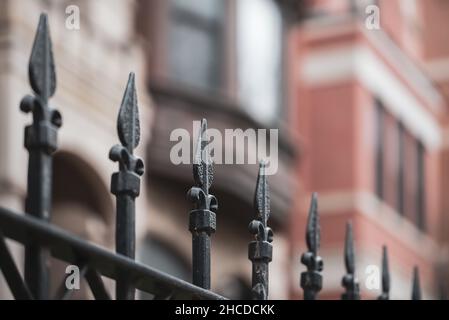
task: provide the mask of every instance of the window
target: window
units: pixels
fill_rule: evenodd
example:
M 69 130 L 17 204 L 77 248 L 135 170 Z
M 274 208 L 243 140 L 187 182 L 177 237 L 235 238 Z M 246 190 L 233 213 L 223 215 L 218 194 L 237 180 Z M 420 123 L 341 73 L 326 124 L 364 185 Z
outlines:
M 196 93 L 208 95 L 218 93 L 221 98 L 225 97 L 240 106 L 255 119 L 268 125 L 273 124 L 279 114 L 282 97 L 283 80 L 282 73 L 283 37 L 283 22 L 280 5 L 276 0 L 169 0 L 167 9 L 168 15 L 167 26 L 161 28 L 168 31 L 163 34 L 166 50 L 158 53 L 161 57 L 155 59 L 165 66 L 162 72 L 172 82 Z M 157 47 L 158 43 L 152 45 Z
M 168 34 L 168 72 L 171 78 L 176 81 L 202 89 L 221 89 L 223 75 L 221 71 L 224 58 L 222 55 L 222 40 L 224 12 L 224 5 L 225 1 L 207 0 L 170 0 L 170 24 Z
M 379 101 L 376 101 L 376 136 L 375 134 L 376 140 L 376 149 L 375 153 L 376 159 L 375 158 L 376 168 L 375 172 L 376 174 L 376 184 L 375 188 L 377 197 L 381 199 L 385 198 L 384 197 L 383 192 L 383 166 L 384 168 L 383 159 L 383 153 L 384 147 L 383 143 L 384 139 L 383 135 L 384 131 L 383 125 L 384 123 L 383 119 L 384 117 L 384 109 L 382 105 Z
M 424 187 L 425 183 L 425 149 L 422 143 L 417 143 L 417 169 L 418 179 L 417 187 L 416 208 L 417 212 L 416 213 L 417 225 L 420 230 L 426 230 L 425 217 L 425 191 Z
M 376 123 L 375 166 L 375 190 L 377 197 L 393 208 L 400 214 L 410 220 L 421 230 L 425 231 L 425 149 L 422 143 L 411 133 L 407 129 L 404 124 L 387 111 L 380 101 L 376 101 L 376 115 L 375 119 Z
M 405 167 L 404 163 L 405 159 L 404 155 L 405 153 L 405 134 L 406 136 L 405 128 L 402 122 L 398 122 L 398 128 L 397 132 L 398 136 L 398 175 L 397 180 L 398 178 L 397 207 L 397 211 L 403 216 L 405 209 L 404 196 L 405 192 L 404 188 L 405 178 Z
M 269 122 L 275 117 L 281 102 L 281 95 L 282 79 L 281 75 L 282 39 L 282 20 L 280 10 L 273 0 L 246 0 L 237 2 L 237 36 L 238 84 L 239 98 L 242 103 L 255 118 L 261 121 Z

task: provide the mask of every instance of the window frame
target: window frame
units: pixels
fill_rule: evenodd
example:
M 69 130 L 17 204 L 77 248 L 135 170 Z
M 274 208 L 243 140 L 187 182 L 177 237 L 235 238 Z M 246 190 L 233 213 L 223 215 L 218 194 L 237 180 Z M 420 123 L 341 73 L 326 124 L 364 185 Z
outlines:
M 188 94 L 227 102 L 226 104 L 244 113 L 248 113 L 253 118 L 251 114 L 247 112 L 239 98 L 238 78 L 237 43 L 237 0 L 226 0 L 224 6 L 224 15 L 222 43 L 223 62 L 220 67 L 221 77 L 221 89 L 214 91 L 203 90 L 181 83 L 174 83 L 168 73 L 168 54 L 169 50 L 168 35 L 170 24 L 168 17 L 170 13 L 170 1 L 162 0 L 154 0 L 150 1 L 140 0 L 142 4 L 139 10 L 138 14 L 143 11 L 141 20 L 144 20 L 139 28 L 144 31 L 145 40 L 150 50 L 148 62 L 148 81 L 157 86 L 172 87 L 174 92 L 182 91 Z M 282 26 L 280 79 L 279 84 L 280 106 L 277 110 L 279 117 L 270 123 L 262 123 L 267 127 L 279 127 L 286 119 L 288 104 L 288 89 L 286 85 L 288 78 L 288 74 L 285 62 L 288 53 L 285 33 L 287 29 L 288 20 L 283 9 L 283 4 L 277 0 L 271 0 L 279 9 L 281 16 Z
M 374 191 L 379 200 L 393 207 L 399 215 L 409 220 L 421 231 L 426 232 L 426 210 L 425 206 L 426 192 L 425 182 L 426 172 L 426 152 L 424 144 L 417 138 L 405 127 L 404 123 L 396 118 L 392 114 L 387 111 L 383 103 L 379 99 L 375 99 L 374 103 L 375 113 L 375 154 Z M 397 141 L 397 146 L 394 157 L 397 165 L 395 174 L 396 176 L 394 189 L 396 194 L 396 197 L 394 205 L 388 202 L 389 197 L 385 193 L 386 174 L 385 161 L 385 142 L 389 137 L 385 135 L 388 117 L 395 118 L 395 125 Z M 411 165 L 417 174 L 412 183 L 414 185 L 409 185 L 410 181 L 407 177 L 407 172 Z M 406 154 L 411 152 L 409 151 L 413 149 L 413 159 L 407 160 Z M 412 208 L 406 208 L 408 203 L 413 203 Z

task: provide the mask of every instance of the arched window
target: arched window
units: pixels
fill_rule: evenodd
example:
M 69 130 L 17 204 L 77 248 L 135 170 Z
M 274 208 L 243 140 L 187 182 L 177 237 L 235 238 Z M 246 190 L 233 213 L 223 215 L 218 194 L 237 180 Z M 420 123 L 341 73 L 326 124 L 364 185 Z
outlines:
M 92 167 L 76 155 L 64 152 L 57 152 L 54 158 L 52 209 L 52 215 L 51 219 L 53 223 L 75 235 L 105 247 L 112 249 L 113 243 L 113 231 L 112 218 L 113 208 L 108 190 L 99 176 Z M 52 296 L 56 295 L 65 281 L 67 263 L 52 258 L 50 266 L 50 280 Z M 73 290 L 72 299 L 88 299 L 93 298 L 86 280 L 82 279 L 80 283 L 80 290 Z M 106 286 L 112 290 L 111 282 L 105 281 Z

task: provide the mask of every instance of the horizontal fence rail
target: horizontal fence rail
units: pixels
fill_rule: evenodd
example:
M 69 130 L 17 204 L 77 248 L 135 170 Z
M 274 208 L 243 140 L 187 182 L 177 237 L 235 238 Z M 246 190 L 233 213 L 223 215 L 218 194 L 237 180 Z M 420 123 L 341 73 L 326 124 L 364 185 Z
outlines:
M 25 245 L 36 244 L 47 247 L 54 257 L 71 264 L 79 264 L 81 260 L 90 268 L 96 270 L 99 274 L 112 279 L 118 279 L 119 275 L 125 272 L 129 275 L 128 280 L 138 289 L 155 295 L 159 297 L 170 297 L 184 299 L 196 298 L 209 300 L 223 299 L 225 298 L 208 290 L 203 289 L 153 268 L 143 265 L 124 256 L 90 243 L 78 237 L 74 236 L 62 229 L 39 220 L 33 217 L 28 217 L 0 207 L 0 225 L 4 236 L 19 242 Z M 4 259 L 1 259 L 1 268 L 4 273 Z M 9 272 L 5 275 L 7 279 L 13 273 Z
M 134 74 L 130 73 L 118 114 L 117 132 L 120 143 L 111 148 L 109 158 L 118 164 L 118 171 L 111 175 L 111 192 L 116 198 L 116 228 L 115 232 L 116 252 L 97 246 L 50 223 L 52 187 L 52 154 L 57 150 L 57 130 L 62 126 L 61 113 L 49 107 L 49 98 L 54 95 L 56 88 L 56 76 L 47 17 L 44 13 L 40 18 L 29 64 L 29 77 L 34 96 L 28 95 L 23 98 L 20 107 L 23 112 L 32 112 L 33 122 L 25 128 L 25 147 L 29 153 L 27 192 L 25 214 L 0 207 L 0 268 L 15 299 L 70 299 L 72 292 L 62 282 L 54 297 L 49 297 L 49 256 L 79 267 L 81 276 L 86 280 L 95 299 L 107 300 L 112 298 L 103 281 L 103 277 L 115 280 L 115 299 L 134 300 L 136 289 L 152 294 L 155 299 L 226 299 L 211 291 L 211 237 L 217 230 L 216 216 L 218 209 L 218 200 L 210 191 L 213 179 L 213 165 L 208 148 L 210 141 L 207 135 L 207 121 L 203 119 L 198 133 L 193 172 L 194 186 L 186 193 L 194 206 L 189 215 L 189 230 L 192 235 L 192 284 L 135 261 L 135 202 L 140 192 L 140 177 L 144 172 L 144 161 L 133 154 L 140 141 L 140 127 Z M 273 257 L 273 243 L 274 233 L 267 223 L 271 212 L 268 178 L 265 172 L 265 162 L 261 160 L 255 189 L 254 202 L 255 217 L 247 227 L 253 237 L 248 246 L 248 258 L 252 264 L 252 297 L 256 300 L 269 300 L 269 265 Z M 318 195 L 313 192 L 306 228 L 306 239 L 307 251 L 301 255 L 301 262 L 307 269 L 300 274 L 299 286 L 303 289 L 305 300 L 316 300 L 323 287 L 323 259 L 319 256 L 320 238 L 320 228 L 318 208 Z M 346 272 L 342 279 L 343 292 L 341 298 L 345 300 L 357 300 L 361 298 L 359 284 L 356 274 L 354 240 L 351 221 L 347 225 L 344 252 L 344 261 Z M 378 299 L 387 301 L 390 297 L 390 280 L 387 247 L 382 250 L 382 292 Z M 23 278 L 5 239 L 18 240 L 25 248 L 25 265 Z M 415 266 L 413 274 L 411 299 L 416 300 L 422 299 L 418 270 Z

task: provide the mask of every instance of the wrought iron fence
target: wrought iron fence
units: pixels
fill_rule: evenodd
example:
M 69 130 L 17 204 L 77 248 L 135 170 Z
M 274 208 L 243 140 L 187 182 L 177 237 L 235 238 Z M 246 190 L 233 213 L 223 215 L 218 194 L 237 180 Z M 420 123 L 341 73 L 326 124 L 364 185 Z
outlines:
M 119 164 L 119 170 L 112 174 L 111 191 L 116 197 L 116 253 L 87 242 L 50 223 L 52 186 L 52 155 L 57 149 L 57 132 L 63 123 L 60 112 L 49 107 L 49 99 L 56 91 L 56 76 L 47 16 L 41 14 L 29 64 L 29 80 L 35 94 L 24 96 L 19 107 L 23 112 L 32 113 L 33 122 L 25 128 L 25 147 L 29 153 L 27 196 L 24 214 L 0 207 L 0 268 L 15 299 L 69 299 L 72 291 L 66 288 L 65 279 L 54 297 L 49 297 L 49 271 L 48 266 L 50 255 L 67 263 L 77 265 L 96 299 L 112 299 L 101 277 L 113 279 L 116 284 L 115 299 L 134 300 L 136 289 L 153 294 L 155 299 L 226 299 L 211 291 L 210 262 L 211 236 L 216 230 L 217 199 L 209 192 L 213 179 L 213 168 L 208 150 L 207 123 L 204 119 L 201 124 L 193 168 L 194 185 L 187 194 L 195 206 L 190 213 L 189 229 L 192 234 L 192 256 L 193 284 L 179 279 L 135 261 L 135 200 L 139 195 L 140 177 L 144 172 L 144 162 L 132 153 L 139 143 L 140 129 L 134 74 L 130 74 L 118 115 L 117 128 L 120 144 L 111 148 L 109 158 Z M 252 263 L 252 295 L 255 300 L 268 300 L 269 264 L 272 259 L 273 232 L 268 225 L 270 210 L 269 188 L 265 171 L 265 164 L 261 161 L 257 179 L 254 205 L 257 217 L 249 224 L 249 230 L 255 239 L 249 243 L 248 256 Z M 307 251 L 300 257 L 307 270 L 300 275 L 300 285 L 304 292 L 304 300 L 315 300 L 322 287 L 323 260 L 318 254 L 320 243 L 320 231 L 317 194 L 313 193 L 306 230 Z M 359 284 L 355 274 L 355 258 L 352 225 L 347 223 L 344 257 L 347 274 L 342 279 L 342 286 L 346 289 L 341 298 L 347 300 L 360 300 Z M 24 280 L 6 242 L 6 238 L 16 240 L 25 247 Z M 382 293 L 378 299 L 388 300 L 390 288 L 387 251 L 384 246 L 382 261 Z M 418 271 L 414 268 L 412 299 L 421 299 Z

